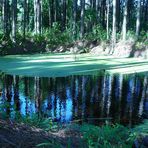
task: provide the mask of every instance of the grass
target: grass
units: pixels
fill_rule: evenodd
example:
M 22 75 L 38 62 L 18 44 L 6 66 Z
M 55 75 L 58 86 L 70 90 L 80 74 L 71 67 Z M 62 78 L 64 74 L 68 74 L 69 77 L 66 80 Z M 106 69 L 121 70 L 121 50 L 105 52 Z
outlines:
M 16 55 L 0 57 L 0 70 L 5 73 L 10 74 L 26 76 L 31 76 L 52 77 L 58 77 L 70 75 L 89 73 L 95 72 L 101 69 L 104 69 L 109 72 L 114 73 L 130 74 L 131 73 L 146 73 L 148 70 L 148 59 L 130 58 L 116 58 L 112 56 L 94 56 L 89 54 L 85 54 L 77 55 L 76 56 L 71 54 L 36 54 L 34 55 Z

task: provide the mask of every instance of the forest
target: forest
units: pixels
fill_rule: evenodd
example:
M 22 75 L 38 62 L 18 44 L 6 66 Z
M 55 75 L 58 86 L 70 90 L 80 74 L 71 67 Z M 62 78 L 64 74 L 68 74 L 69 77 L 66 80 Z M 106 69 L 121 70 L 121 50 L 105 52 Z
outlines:
M 148 148 L 148 0 L 0 0 L 0 99 L 0 147 L 5 148 L 33 148 L 37 147 L 46 148 L 106 148 Z
M 1 0 L 0 5 L 0 17 L 2 23 L 0 25 L 0 51 L 1 55 L 10 54 L 27 53 L 31 53 L 38 52 L 36 53 L 47 52 L 66 52 L 66 51 L 82 53 L 90 52 L 93 47 L 100 45 L 101 48 L 97 49 L 102 51 L 106 49 L 106 54 L 113 54 L 116 49 L 124 53 L 124 48 L 119 46 L 122 46 L 129 49 L 133 56 L 135 55 L 131 49 L 143 51 L 147 51 L 147 47 L 148 14 L 148 0 L 79 0 Z M 130 47 L 124 46 L 128 44 Z

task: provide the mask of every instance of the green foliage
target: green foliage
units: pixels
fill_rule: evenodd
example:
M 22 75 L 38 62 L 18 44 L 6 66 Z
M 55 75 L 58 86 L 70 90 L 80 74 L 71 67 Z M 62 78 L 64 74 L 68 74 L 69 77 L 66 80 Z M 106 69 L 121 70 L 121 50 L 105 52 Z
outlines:
M 141 134 L 144 135 L 148 135 L 148 120 L 144 120 L 144 122 L 142 124 L 138 125 L 132 129 L 132 133 L 137 136 Z
M 117 125 L 105 125 L 101 127 L 90 125 L 87 124 L 82 126 L 81 130 L 83 134 L 83 137 L 87 144 L 89 148 L 93 148 L 98 147 L 103 148 L 101 147 L 110 148 L 127 148 L 132 146 L 132 142 L 134 142 L 130 139 L 129 138 L 130 134 L 130 130 L 125 127 L 121 125 L 115 124 Z
M 64 45 L 68 44 L 72 42 L 72 39 L 70 30 L 68 30 L 68 29 L 63 32 L 60 30 L 60 25 L 57 23 L 55 23 L 52 28 L 47 29 L 49 30 L 44 30 L 43 32 L 43 36 L 46 42 L 48 47 L 55 47 L 60 45 Z
M 87 34 L 86 34 L 84 38 L 87 40 L 93 41 L 94 40 L 102 41 L 106 41 L 107 37 L 106 31 L 99 25 L 95 25 L 97 26 L 94 26 L 92 32 L 91 32 Z
M 54 148 L 58 148 L 62 147 L 60 143 L 59 143 L 55 140 L 51 140 L 53 141 L 48 142 L 50 141 L 43 143 L 39 144 L 35 147 L 37 147 L 41 148 L 39 147 L 43 148 L 47 148 L 45 147 L 50 148 L 48 147 Z
M 4 55 L 8 53 L 8 50 L 12 48 L 13 45 L 11 39 L 8 37 L 4 36 L 4 35 L 1 31 L 0 36 L 0 55 Z
M 135 32 L 133 30 L 129 30 L 127 33 L 127 40 L 132 39 L 133 40 L 134 39 L 135 40 L 136 39 Z
M 42 118 L 36 114 L 34 114 L 31 116 L 24 116 L 24 117 L 19 114 L 19 113 L 15 116 L 15 119 L 17 122 L 21 122 L 26 124 L 32 126 L 38 127 L 47 131 L 52 130 L 56 130 L 58 126 L 56 123 L 53 123 L 51 118 Z

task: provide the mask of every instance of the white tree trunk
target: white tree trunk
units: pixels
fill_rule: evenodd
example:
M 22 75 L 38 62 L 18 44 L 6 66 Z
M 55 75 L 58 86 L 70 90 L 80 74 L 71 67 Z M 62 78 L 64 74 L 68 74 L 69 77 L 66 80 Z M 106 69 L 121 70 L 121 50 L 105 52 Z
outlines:
M 85 5 L 85 0 L 81 0 L 81 20 L 80 33 L 80 38 L 82 38 L 84 34 L 84 19 Z
M 110 0 L 107 0 L 107 29 L 106 27 L 107 31 L 107 40 L 109 40 L 109 16 L 110 8 L 109 10 L 110 6 Z
M 137 14 L 136 27 L 136 37 L 138 38 L 140 31 L 140 18 L 141 4 L 141 0 L 138 0 L 137 9 Z
M 113 21 L 112 34 L 112 52 L 113 54 L 115 43 L 116 45 L 116 0 L 113 0 Z
M 122 40 L 125 41 L 126 40 L 127 26 L 127 6 L 128 0 L 125 0 L 125 3 L 124 6 L 125 4 L 124 8 L 125 6 L 124 11 L 123 21 L 122 32 Z
M 16 31 L 17 17 L 17 0 L 13 0 L 12 3 L 12 39 L 14 43 L 16 39 Z

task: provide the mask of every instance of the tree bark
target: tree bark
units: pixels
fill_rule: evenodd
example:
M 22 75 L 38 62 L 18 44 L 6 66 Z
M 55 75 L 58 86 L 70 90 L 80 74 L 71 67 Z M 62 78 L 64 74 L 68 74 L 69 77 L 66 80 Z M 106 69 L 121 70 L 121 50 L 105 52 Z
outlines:
M 34 29 L 36 34 L 41 34 L 41 0 L 34 0 Z
M 124 7 L 124 13 L 123 20 L 122 33 L 122 40 L 125 41 L 126 39 L 127 25 L 127 8 L 128 0 L 125 0 Z
M 24 0 L 24 18 L 23 22 L 24 20 L 23 29 L 23 37 L 25 40 L 26 32 L 26 27 L 27 15 L 26 16 L 27 12 L 27 0 Z
M 64 31 L 66 27 L 66 0 L 63 0 L 63 7 L 62 20 L 62 30 Z
M 7 0 L 3 0 L 2 7 L 2 11 L 3 17 L 2 15 L 3 25 L 3 31 L 5 36 L 8 37 L 9 35 L 9 1 Z
M 109 40 L 109 19 L 110 7 L 110 0 L 107 0 L 107 24 L 106 22 L 107 26 L 106 24 L 107 34 L 107 40 Z
M 116 0 L 113 0 L 113 21 L 112 34 L 112 53 L 114 51 L 114 47 L 116 43 Z
M 137 14 L 136 27 L 136 35 L 137 39 L 138 39 L 140 31 L 140 16 L 141 12 L 140 14 L 141 8 L 141 0 L 138 0 L 137 9 Z
M 116 29 L 117 27 L 117 32 L 121 31 L 120 30 L 120 0 L 116 0 L 116 19 L 117 17 L 116 22 L 117 26 Z
M 75 39 L 76 35 L 76 29 L 78 28 L 76 28 L 77 14 L 77 4 L 78 0 L 73 0 L 73 35 Z
M 12 0 L 12 39 L 14 43 L 16 40 L 16 32 L 17 18 L 17 0 Z
M 84 19 L 85 13 L 84 15 L 85 11 L 85 0 L 81 0 L 81 20 L 80 33 L 80 37 L 81 39 L 84 35 Z

